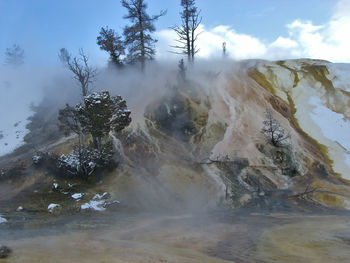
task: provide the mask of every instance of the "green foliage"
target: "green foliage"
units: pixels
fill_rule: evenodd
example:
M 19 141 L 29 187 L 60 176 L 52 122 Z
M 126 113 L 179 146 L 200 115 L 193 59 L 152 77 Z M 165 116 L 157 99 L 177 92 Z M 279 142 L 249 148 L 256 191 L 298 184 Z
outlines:
M 104 28 L 102 27 L 100 31 L 100 35 L 97 38 L 97 43 L 100 47 L 100 49 L 105 51 L 109 53 L 110 57 L 110 62 L 119 67 L 123 65 L 121 58 L 125 53 L 124 43 L 123 42 L 120 37 L 113 29 L 109 29 L 108 27 Z
M 113 161 L 113 155 L 114 155 L 112 143 L 108 142 L 100 151 L 90 146 L 84 145 L 75 147 L 71 153 L 67 155 L 62 155 L 58 158 L 58 162 L 57 166 L 58 170 L 58 174 L 62 177 L 72 177 L 79 178 L 88 179 L 89 176 L 98 171 L 116 165 Z
M 78 134 L 79 142 L 76 148 L 68 156 L 62 155 L 58 160 L 58 166 L 62 174 L 66 176 L 72 175 L 83 178 L 87 178 L 96 171 L 96 168 L 102 169 L 110 166 L 114 151 L 112 143 L 108 142 L 102 145 L 102 138 L 107 135 L 110 131 L 119 132 L 129 125 L 131 121 L 130 115 L 131 113 L 127 108 L 126 101 L 120 96 L 111 97 L 108 91 L 104 91 L 99 93 L 93 93 L 84 97 L 84 102 L 72 107 L 67 104 L 65 108 L 59 111 L 59 128 L 67 135 L 71 132 Z M 90 134 L 93 139 L 93 147 L 84 144 L 83 134 Z
M 121 2 L 123 6 L 127 9 L 127 14 L 123 17 L 131 22 L 131 25 L 127 25 L 124 29 L 124 33 L 125 43 L 128 47 L 128 54 L 127 56 L 128 62 L 133 63 L 140 62 L 142 70 L 144 70 L 146 60 L 152 60 L 155 54 L 154 44 L 158 41 L 150 35 L 155 31 L 155 27 L 154 23 L 158 20 L 159 17 L 163 16 L 167 12 L 163 11 L 158 15 L 151 16 L 146 12 L 147 6 L 144 0 L 122 0 Z
M 131 120 L 130 116 L 131 112 L 127 109 L 126 102 L 121 96 L 111 97 L 108 91 L 104 91 L 99 93 L 93 93 L 89 95 L 84 98 L 84 103 L 76 105 L 76 110 L 78 114 L 78 117 L 84 132 L 89 133 L 94 137 L 100 138 L 107 134 L 111 130 L 118 132 L 120 131 L 130 124 Z

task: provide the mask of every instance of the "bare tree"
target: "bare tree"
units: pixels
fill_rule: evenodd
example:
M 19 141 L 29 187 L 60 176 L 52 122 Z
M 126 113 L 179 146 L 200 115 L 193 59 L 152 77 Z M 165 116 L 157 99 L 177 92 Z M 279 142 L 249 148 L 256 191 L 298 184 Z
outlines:
M 185 82 L 186 78 L 186 69 L 185 64 L 183 59 L 181 59 L 178 64 L 178 79 L 181 83 Z
M 151 16 L 147 14 L 146 9 L 147 9 L 147 5 L 144 0 L 121 0 L 123 7 L 127 8 L 128 14 L 123 17 L 131 21 L 132 25 L 124 27 L 124 31 L 125 43 L 128 47 L 128 53 L 127 58 L 130 63 L 140 62 L 142 71 L 144 71 L 146 60 L 152 60 L 155 54 L 154 44 L 158 41 L 150 36 L 155 30 L 154 22 L 162 16 L 166 14 L 166 11 L 161 11 L 160 14 Z
M 113 29 L 109 29 L 108 27 L 104 28 L 102 27 L 100 31 L 100 35 L 97 38 L 97 43 L 100 47 L 100 49 L 105 51 L 109 53 L 110 57 L 110 62 L 114 64 L 115 66 L 120 67 L 123 65 L 121 58 L 125 53 L 124 43 L 123 42 L 120 37 Z
M 179 44 L 173 47 L 182 51 L 180 52 L 174 52 L 182 54 L 180 53 L 187 55 L 188 62 L 193 64 L 195 55 L 199 50 L 196 46 L 196 42 L 200 33 L 197 33 L 197 30 L 202 20 L 202 17 L 200 17 L 200 12 L 195 5 L 195 0 L 181 0 L 181 5 L 183 9 L 181 13 L 180 12 L 182 22 L 181 26 L 175 26 L 172 28 L 176 33 L 178 35 L 178 39 L 176 40 Z
M 18 67 L 22 65 L 24 62 L 24 51 L 19 45 L 15 44 L 11 47 L 6 49 L 5 56 L 5 63 L 14 67 Z
M 264 126 L 263 125 L 262 131 L 270 142 L 275 146 L 281 146 L 281 144 L 285 141 L 290 138 L 290 135 L 285 135 L 285 131 L 283 127 L 282 128 L 280 124 L 273 116 L 272 112 L 268 107 L 266 110 L 266 118 L 263 122 Z
M 61 48 L 59 54 L 60 59 L 74 75 L 74 79 L 77 80 L 80 85 L 83 98 L 89 94 L 91 85 L 94 81 L 96 77 L 97 73 L 97 69 L 88 64 L 88 56 L 84 53 L 83 49 L 79 49 L 79 56 L 72 58 L 68 51 L 64 48 Z

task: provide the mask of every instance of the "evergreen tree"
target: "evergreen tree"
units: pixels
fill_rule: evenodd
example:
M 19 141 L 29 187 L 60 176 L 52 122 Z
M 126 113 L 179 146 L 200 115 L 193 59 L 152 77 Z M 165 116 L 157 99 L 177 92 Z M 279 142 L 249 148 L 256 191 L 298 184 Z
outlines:
M 76 175 L 86 178 L 95 171 L 96 167 L 105 167 L 111 160 L 113 153 L 113 148 L 111 144 L 107 142 L 102 145 L 102 138 L 107 135 L 110 131 L 119 132 L 129 125 L 131 121 L 130 115 L 131 113 L 127 108 L 126 102 L 121 96 L 111 97 L 108 91 L 104 91 L 99 93 L 93 93 L 85 97 L 83 103 L 77 104 L 74 108 L 67 105 L 64 109 L 60 110 L 58 118 L 60 129 L 64 131 L 65 135 L 69 135 L 72 131 L 77 134 L 79 139 L 79 143 L 75 149 L 68 156 L 62 155 L 59 159 L 59 167 L 65 173 Z M 91 146 L 84 144 L 83 134 L 90 134 L 93 139 L 93 149 Z
M 121 96 L 111 97 L 108 91 L 104 91 L 99 93 L 93 93 L 85 97 L 83 103 L 77 105 L 76 108 L 82 128 L 84 133 L 90 133 L 93 139 L 95 149 L 101 149 L 101 140 L 103 136 L 107 135 L 109 131 L 113 130 L 117 132 L 121 131 L 124 127 L 128 126 L 131 121 L 130 112 L 127 108 L 125 100 L 123 100 Z
M 100 47 L 100 49 L 105 51 L 109 53 L 110 59 L 110 63 L 120 68 L 123 64 L 121 57 L 125 54 L 125 50 L 123 41 L 122 41 L 120 36 L 112 29 L 107 28 L 109 27 L 104 28 L 102 27 L 100 31 L 100 35 L 97 38 L 97 43 Z
M 131 25 L 124 27 L 124 33 L 125 43 L 128 47 L 128 52 L 127 59 L 129 63 L 133 63 L 140 62 L 142 71 L 145 69 L 145 64 L 147 60 L 153 60 L 155 52 L 154 44 L 158 41 L 150 36 L 155 30 L 154 22 L 167 13 L 165 11 L 161 11 L 159 15 L 150 16 L 146 11 L 147 5 L 144 0 L 122 0 L 121 2 L 123 6 L 127 9 L 128 14 L 123 18 L 130 20 Z

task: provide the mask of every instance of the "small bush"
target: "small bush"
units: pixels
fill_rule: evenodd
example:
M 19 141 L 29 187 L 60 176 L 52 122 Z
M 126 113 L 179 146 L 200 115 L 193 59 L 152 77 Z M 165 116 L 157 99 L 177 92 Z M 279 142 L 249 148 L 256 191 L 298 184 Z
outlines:
M 72 177 L 86 179 L 98 171 L 101 170 L 112 167 L 116 165 L 113 159 L 114 152 L 113 151 L 113 147 L 111 143 L 107 143 L 100 151 L 90 146 L 83 145 L 80 147 L 75 147 L 71 153 L 67 155 L 62 155 L 58 158 L 57 162 L 57 166 L 60 176 L 67 177 Z
M 263 125 L 262 131 L 265 135 L 268 141 L 272 143 L 273 145 L 278 147 L 282 145 L 285 141 L 289 139 L 291 137 L 289 135 L 285 135 L 285 131 L 283 127 L 280 124 L 273 116 L 272 112 L 270 109 L 266 109 L 266 118 L 263 122 L 264 127 Z

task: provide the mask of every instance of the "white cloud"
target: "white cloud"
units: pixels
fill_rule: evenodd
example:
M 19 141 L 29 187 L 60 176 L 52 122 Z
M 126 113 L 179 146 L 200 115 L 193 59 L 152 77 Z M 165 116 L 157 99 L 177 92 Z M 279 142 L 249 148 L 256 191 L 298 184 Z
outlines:
M 339 0 L 336 5 L 332 17 L 327 23 L 320 25 L 315 25 L 310 21 L 304 21 L 297 19 L 286 26 L 286 34 L 288 37 L 279 36 L 272 43 L 267 43 L 253 36 L 237 32 L 229 26 L 223 25 L 208 29 L 203 24 L 198 30 L 202 32 L 198 39 L 197 45 L 200 49 L 198 53 L 198 57 L 220 57 L 222 53 L 222 43 L 225 42 L 229 56 L 235 59 L 263 58 L 268 59 L 279 59 L 304 57 L 328 60 L 334 62 L 350 62 L 350 0 Z M 157 35 L 159 42 L 158 47 L 158 58 L 179 58 L 168 52 L 175 49 L 169 47 L 176 45 L 176 34 L 171 30 L 161 30 Z

